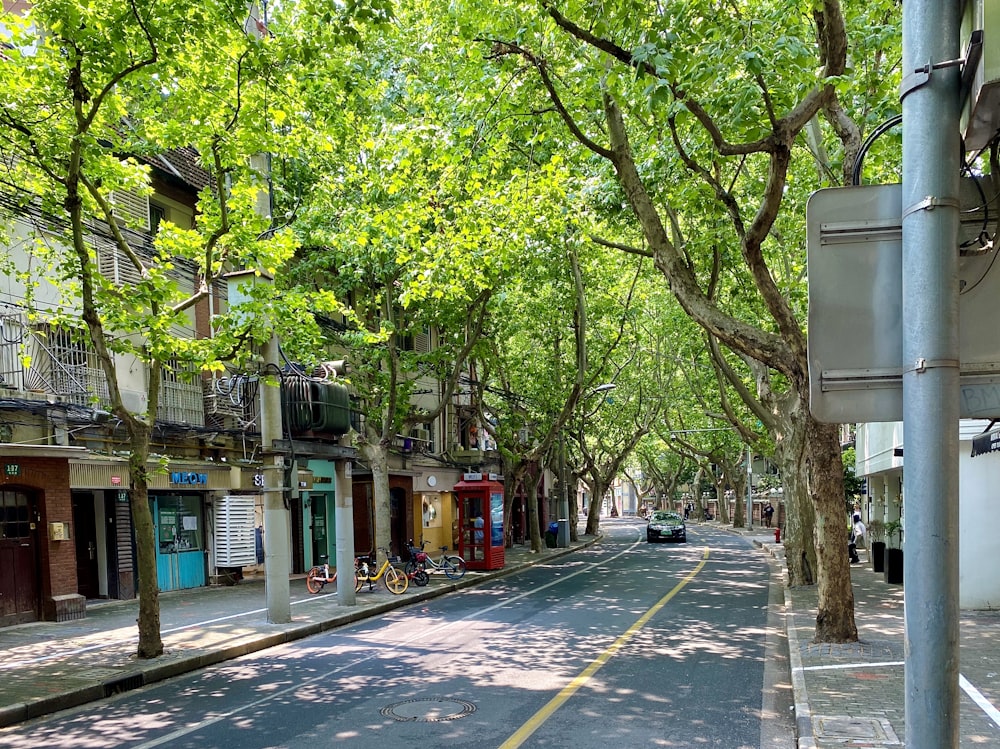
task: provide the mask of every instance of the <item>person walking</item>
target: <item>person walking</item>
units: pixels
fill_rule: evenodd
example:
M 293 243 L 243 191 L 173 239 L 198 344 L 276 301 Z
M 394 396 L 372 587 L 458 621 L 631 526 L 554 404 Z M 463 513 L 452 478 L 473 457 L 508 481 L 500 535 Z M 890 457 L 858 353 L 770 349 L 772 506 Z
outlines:
M 861 519 L 861 515 L 854 513 L 854 524 L 851 528 L 851 536 L 854 540 L 855 551 L 853 555 L 857 558 L 851 559 L 852 562 L 860 562 L 861 559 L 856 550 L 865 548 L 865 535 L 868 531 Z
M 762 510 L 764 518 L 765 526 L 767 528 L 771 528 L 772 520 L 774 512 L 774 509 L 769 500 Z

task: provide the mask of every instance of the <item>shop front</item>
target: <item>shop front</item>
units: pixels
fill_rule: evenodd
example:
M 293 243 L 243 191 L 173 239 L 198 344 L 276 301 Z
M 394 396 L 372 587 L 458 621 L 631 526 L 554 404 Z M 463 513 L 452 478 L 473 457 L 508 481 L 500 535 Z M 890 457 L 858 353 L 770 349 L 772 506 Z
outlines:
M 204 586 L 207 581 L 204 536 L 204 509 L 201 494 L 163 494 L 150 494 L 150 505 L 153 516 L 155 535 L 157 542 L 157 576 L 158 586 L 161 591 L 184 589 Z
M 156 545 L 157 579 L 160 591 L 165 591 L 200 587 L 208 584 L 209 546 L 211 531 L 206 521 L 210 516 L 207 505 L 212 491 L 228 492 L 232 478 L 229 469 L 205 466 L 173 466 L 166 474 L 155 474 L 149 488 L 149 502 L 153 520 Z
M 307 527 L 304 564 L 305 569 L 327 561 L 334 565 L 336 558 L 335 492 L 335 464 L 332 460 L 322 459 L 310 460 L 308 465 L 310 473 L 307 490 L 303 490 L 301 495 L 303 507 L 305 511 L 303 520 Z M 306 487 L 306 482 L 300 482 L 301 486 Z

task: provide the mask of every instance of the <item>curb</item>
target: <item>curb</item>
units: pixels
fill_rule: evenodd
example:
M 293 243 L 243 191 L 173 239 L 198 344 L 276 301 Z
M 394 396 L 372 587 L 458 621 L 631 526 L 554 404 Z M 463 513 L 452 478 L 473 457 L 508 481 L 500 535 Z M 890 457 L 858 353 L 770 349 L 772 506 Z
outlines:
M 812 715 L 806 687 L 800 648 L 794 618 L 794 611 L 791 590 L 787 583 L 787 568 L 785 564 L 784 549 L 782 545 L 781 553 L 777 553 L 777 544 L 767 544 L 753 539 L 753 543 L 771 555 L 781 567 L 785 580 L 782 590 L 784 603 L 784 616 L 793 694 L 796 732 L 796 745 L 798 749 L 818 749 L 813 731 Z

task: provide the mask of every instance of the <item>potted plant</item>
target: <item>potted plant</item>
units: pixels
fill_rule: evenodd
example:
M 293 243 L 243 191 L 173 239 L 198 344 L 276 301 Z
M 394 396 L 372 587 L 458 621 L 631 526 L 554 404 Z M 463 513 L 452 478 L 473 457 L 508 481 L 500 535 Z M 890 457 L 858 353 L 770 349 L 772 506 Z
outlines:
M 885 525 L 881 520 L 872 519 L 867 527 L 867 534 L 871 541 L 871 549 L 870 553 L 874 572 L 884 572 L 885 566 L 885 551 L 886 547 L 885 538 Z
M 887 545 L 885 552 L 885 563 L 884 568 L 885 582 L 892 584 L 903 584 L 903 562 L 902 537 L 903 529 L 901 520 L 897 520 L 885 524 L 885 530 Z

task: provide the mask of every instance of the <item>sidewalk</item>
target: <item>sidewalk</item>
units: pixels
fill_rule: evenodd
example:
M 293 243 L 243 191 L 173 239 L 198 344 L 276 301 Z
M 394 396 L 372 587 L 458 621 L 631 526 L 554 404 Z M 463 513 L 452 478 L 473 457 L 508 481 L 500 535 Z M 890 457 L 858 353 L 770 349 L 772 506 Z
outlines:
M 882 573 L 873 572 L 867 550 L 860 550 L 863 564 L 850 566 L 855 599 L 855 618 L 860 641 L 843 645 L 813 644 L 817 606 L 817 587 L 785 588 L 786 625 L 800 749 L 843 749 L 847 747 L 903 747 L 905 738 L 904 713 L 904 643 L 903 586 L 886 584 Z M 960 747 L 1000 748 L 1000 610 L 960 612 Z M 774 542 L 773 533 L 762 537 L 763 530 L 741 532 L 778 559 L 784 560 L 784 548 Z
M 0 727 L 86 703 L 236 657 L 304 637 L 415 602 L 438 596 L 550 560 L 597 542 L 597 538 L 583 535 L 567 549 L 547 549 L 532 555 L 528 545 L 505 550 L 505 567 L 496 571 L 470 571 L 457 582 L 435 573 L 425 588 L 411 584 L 400 597 L 390 593 L 380 581 L 372 592 L 365 588 L 356 595 L 356 606 L 339 606 L 335 582 L 315 597 L 306 591 L 304 574 L 290 580 L 292 623 L 268 624 L 263 576 L 247 579 L 232 587 L 210 587 L 160 593 L 161 633 L 166 654 L 150 661 L 136 659 L 138 601 L 89 602 L 86 619 L 67 622 L 38 622 L 0 629 Z

